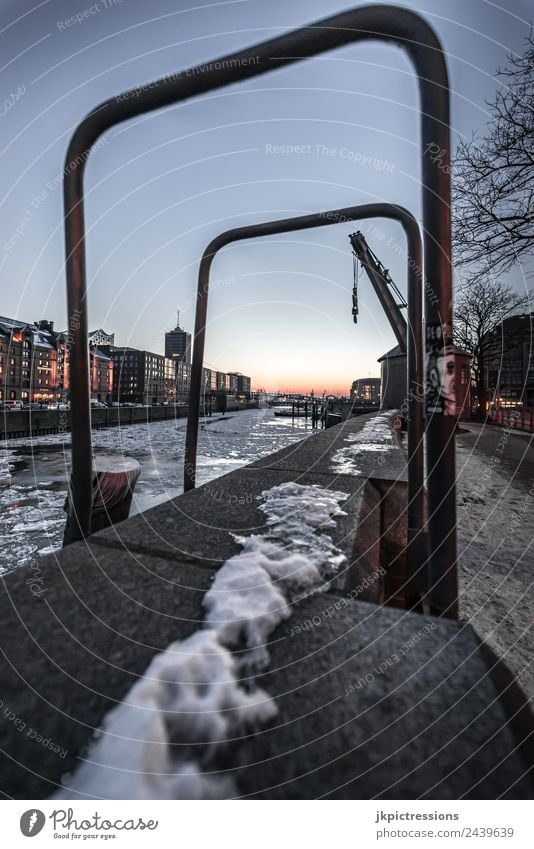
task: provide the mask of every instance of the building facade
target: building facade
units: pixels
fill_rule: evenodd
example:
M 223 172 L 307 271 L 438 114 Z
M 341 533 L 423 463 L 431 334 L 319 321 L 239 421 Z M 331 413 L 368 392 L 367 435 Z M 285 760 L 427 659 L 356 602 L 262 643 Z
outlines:
M 176 401 L 184 403 L 187 403 L 189 398 L 191 379 L 191 365 L 183 361 L 173 359 L 175 372 L 176 397 Z
M 90 352 L 91 399 L 106 403 L 112 402 L 113 388 L 113 376 L 114 366 L 113 359 L 97 346 L 91 345 Z
M 520 408 L 526 410 L 534 410 L 534 312 L 510 317 L 506 319 L 490 334 L 483 338 L 485 382 L 488 402 L 495 408 Z
M 251 392 L 251 378 L 238 372 L 228 373 L 230 384 L 230 392 L 235 395 L 249 397 Z
M 0 316 L 0 401 L 49 404 L 69 401 L 69 360 L 70 338 L 68 333 L 54 331 L 53 323 L 43 320 L 33 323 L 26 323 Z M 111 400 L 113 380 L 113 363 L 96 345 L 90 345 L 90 381 L 91 397 L 103 401 Z
M 230 380 L 228 374 L 218 371 L 216 373 L 216 391 L 221 392 L 229 393 L 230 389 Z
M 166 335 L 166 350 L 172 350 L 171 357 L 125 346 L 116 346 L 107 340 L 114 340 L 114 334 L 108 334 L 101 329 L 91 333 L 89 339 L 91 399 L 106 403 L 114 402 L 152 404 L 176 401 L 188 402 L 191 378 L 191 335 L 178 327 Z M 0 316 L 0 402 L 17 403 L 40 402 L 44 404 L 70 401 L 70 356 L 72 337 L 69 331 L 55 332 L 52 322 L 42 320 L 34 323 L 27 323 Z M 202 392 L 204 396 L 219 396 L 250 397 L 251 378 L 238 372 L 226 373 L 203 367 L 202 376 Z
M 381 378 L 369 378 L 358 379 L 354 380 L 351 386 L 350 395 L 351 401 L 356 404 L 369 405 L 380 405 L 380 394 Z
M 169 358 L 175 358 L 178 362 L 182 362 L 187 365 L 191 365 L 191 334 L 184 330 L 179 325 L 179 314 L 176 329 L 165 333 L 165 356 Z
M 240 396 L 247 398 L 251 395 L 251 378 L 238 372 L 232 372 L 226 373 L 203 367 L 202 372 L 202 377 L 201 392 L 202 396 L 221 394 Z
M 0 316 L 0 402 L 36 402 L 49 403 L 57 398 L 57 354 L 56 335 L 51 322 L 41 321 L 34 323 L 27 323 Z
M 102 352 L 113 361 L 113 381 L 112 400 L 121 403 L 159 404 L 172 401 L 176 396 L 176 365 L 173 359 L 154 353 L 128 347 L 108 346 L 103 346 Z
M 115 333 L 107 334 L 103 329 L 99 329 L 89 333 L 89 344 L 94 346 L 109 345 L 114 345 Z

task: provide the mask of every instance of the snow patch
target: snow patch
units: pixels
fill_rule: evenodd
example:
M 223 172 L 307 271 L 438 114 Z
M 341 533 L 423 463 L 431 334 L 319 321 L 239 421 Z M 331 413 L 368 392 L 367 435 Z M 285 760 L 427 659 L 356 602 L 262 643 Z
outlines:
M 335 526 L 334 516 L 345 515 L 339 506 L 348 494 L 289 482 L 262 492 L 260 509 L 267 515 L 267 534 L 237 538 L 244 550 L 224 563 L 203 601 L 206 612 L 205 627 L 184 641 L 172 643 L 164 652 L 154 658 L 146 671 L 123 700 L 105 719 L 98 739 L 93 743 L 86 760 L 73 776 L 64 779 L 64 787 L 53 798 L 91 797 L 121 799 L 216 799 L 236 797 L 237 791 L 231 778 L 212 772 L 215 757 L 228 741 L 272 719 L 278 711 L 272 698 L 259 688 L 247 692 L 239 683 L 238 674 L 246 665 L 268 662 L 265 643 L 277 625 L 291 614 L 290 603 L 313 590 L 321 590 L 345 558 L 328 535 L 318 531 Z M 239 661 L 231 652 L 231 648 L 240 648 Z
M 43 520 L 32 522 L 27 522 L 27 521 L 15 524 L 12 529 L 13 533 L 28 533 L 36 531 L 47 531 L 55 528 L 55 527 L 64 525 L 64 519 L 43 519 Z
M 256 650 L 256 661 L 265 663 L 267 658 L 263 647 L 274 628 L 291 614 L 290 603 L 322 585 L 337 569 L 345 559 L 328 535 L 315 533 L 318 529 L 336 526 L 334 516 L 345 515 L 338 504 L 348 498 L 345 493 L 289 482 L 274 487 L 262 493 L 263 504 L 259 508 L 267 515 L 267 534 L 235 538 L 244 547 L 242 551 L 226 562 L 217 574 L 213 585 L 204 598 L 203 605 L 207 611 L 206 622 L 218 631 L 221 642 L 228 646 L 236 646 L 243 640 L 247 648 Z
M 89 752 L 88 758 L 54 798 L 92 797 L 112 799 L 199 799 L 230 798 L 236 794 L 233 780 L 223 776 L 202 774 L 202 755 L 197 762 L 197 750 L 208 745 L 208 753 L 238 733 L 251 729 L 276 715 L 275 704 L 261 689 L 249 694 L 238 684 L 236 663 L 231 653 L 220 644 L 214 630 L 202 630 L 181 642 L 172 643 L 164 652 L 153 659 L 144 675 L 132 688 L 122 703 L 112 710 L 105 719 L 98 740 Z
M 391 414 L 386 413 L 375 417 L 365 423 L 360 432 L 348 434 L 344 440 L 348 445 L 337 450 L 333 455 L 331 461 L 331 469 L 336 474 L 362 475 L 362 471 L 358 466 L 357 458 L 370 453 L 385 453 L 393 450 L 393 435 L 390 424 L 389 418 Z

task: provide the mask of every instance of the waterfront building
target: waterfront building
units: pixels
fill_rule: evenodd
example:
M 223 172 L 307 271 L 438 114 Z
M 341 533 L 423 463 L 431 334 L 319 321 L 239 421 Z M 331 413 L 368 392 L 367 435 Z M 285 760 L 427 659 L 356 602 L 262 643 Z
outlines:
M 354 380 L 351 386 L 350 395 L 351 401 L 356 404 L 367 405 L 378 405 L 380 402 L 380 391 L 381 379 L 378 377 L 374 378 L 368 377 Z
M 176 380 L 175 361 L 171 358 L 158 354 L 125 346 L 103 346 L 102 351 L 113 360 L 113 386 L 112 397 L 114 401 L 125 403 L 157 404 L 172 401 L 176 395 Z
M 33 402 L 47 404 L 67 401 L 69 397 L 69 356 L 70 338 L 68 333 L 54 331 L 53 322 L 45 320 L 30 323 L 0 316 L 0 401 L 29 403 Z M 102 401 L 111 400 L 113 362 L 95 344 L 90 345 L 90 375 L 91 397 Z
M 520 408 L 526 410 L 534 410 L 534 312 L 509 317 L 490 333 L 483 337 L 482 344 L 484 355 L 483 364 L 488 403 L 497 408 Z
M 238 391 L 238 377 L 237 373 L 228 373 L 227 378 L 227 384 L 229 393 L 232 394 L 237 395 Z
M 230 383 L 230 393 L 235 395 L 249 397 L 251 390 L 251 378 L 238 372 L 229 372 L 228 376 Z
M 218 371 L 216 373 L 216 391 L 221 392 L 229 393 L 230 389 L 230 380 L 228 374 Z
M 191 378 L 191 365 L 180 359 L 173 358 L 176 384 L 176 401 L 188 402 L 189 397 Z
M 114 366 L 113 359 L 100 348 L 94 345 L 90 345 L 90 352 L 91 398 L 98 401 L 107 403 L 112 400 L 113 386 L 113 370 Z
M 191 378 L 191 335 L 178 327 L 166 335 L 166 350 L 175 349 L 170 357 L 126 346 L 116 346 L 110 342 L 116 336 L 99 329 L 89 335 L 90 398 L 106 403 L 112 402 L 155 404 L 176 400 L 188 402 Z M 70 356 L 72 337 L 71 331 L 54 331 L 53 323 L 45 320 L 29 323 L 0 316 L 0 402 L 68 402 L 70 386 Z M 226 373 L 203 367 L 202 395 L 244 397 L 250 397 L 250 377 L 237 372 Z
M 89 344 L 94 346 L 109 345 L 114 345 L 115 341 L 115 333 L 107 334 L 103 329 L 99 329 L 89 333 Z
M 54 400 L 56 391 L 57 361 L 56 336 L 53 330 L 53 323 L 42 320 L 35 323 L 27 323 L 0 316 L 0 401 L 28 402 L 32 401 L 46 403 Z

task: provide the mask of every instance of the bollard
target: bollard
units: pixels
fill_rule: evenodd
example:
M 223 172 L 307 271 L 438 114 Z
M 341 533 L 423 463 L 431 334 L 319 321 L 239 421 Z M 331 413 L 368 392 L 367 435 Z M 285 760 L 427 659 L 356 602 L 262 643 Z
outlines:
M 91 521 L 92 533 L 123 521 L 128 518 L 135 486 L 140 474 L 140 465 L 135 459 L 127 457 L 122 458 L 114 456 L 101 456 L 94 458 L 93 462 L 92 511 Z M 78 524 L 72 510 L 72 499 L 68 494 L 63 508 L 68 515 L 64 533 L 63 547 L 80 539 Z

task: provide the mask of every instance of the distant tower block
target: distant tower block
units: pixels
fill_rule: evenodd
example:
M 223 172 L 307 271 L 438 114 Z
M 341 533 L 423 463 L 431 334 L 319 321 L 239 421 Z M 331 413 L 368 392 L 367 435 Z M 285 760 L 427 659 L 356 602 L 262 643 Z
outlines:
M 165 356 L 176 360 L 188 366 L 191 364 L 191 334 L 184 330 L 180 326 L 179 310 L 177 313 L 177 324 L 175 329 L 165 334 Z

